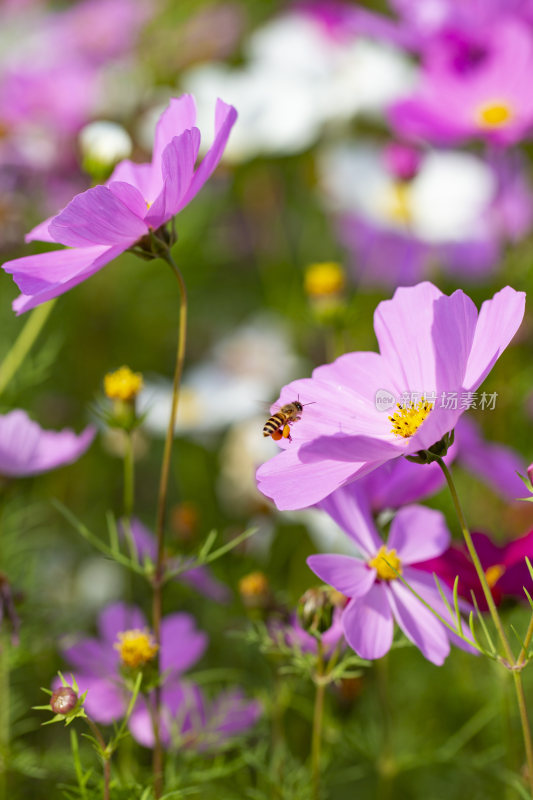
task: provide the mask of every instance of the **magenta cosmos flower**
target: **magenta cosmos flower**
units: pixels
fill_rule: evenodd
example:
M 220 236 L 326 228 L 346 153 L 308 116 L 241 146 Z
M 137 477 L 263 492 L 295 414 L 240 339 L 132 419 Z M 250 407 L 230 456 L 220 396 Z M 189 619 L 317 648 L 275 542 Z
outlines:
M 448 631 L 398 578 L 398 574 L 434 609 L 444 616 L 449 616 L 431 574 L 410 566 L 415 562 L 442 554 L 448 546 L 450 538 L 443 515 L 436 511 L 419 506 L 407 506 L 400 510 L 392 522 L 387 544 L 383 543 L 369 514 L 365 513 L 354 499 L 352 487 L 346 487 L 338 490 L 319 504 L 354 541 L 361 554 L 360 558 L 334 554 L 309 556 L 307 563 L 319 578 L 349 597 L 350 601 L 342 613 L 342 621 L 346 640 L 360 657 L 371 660 L 381 658 L 392 646 L 395 620 L 409 640 L 418 647 L 426 658 L 436 664 L 442 664 L 450 649 Z
M 473 533 L 472 538 L 495 602 L 499 604 L 506 597 L 512 597 L 526 602 L 524 587 L 533 595 L 533 584 L 525 558 L 533 559 L 533 530 L 527 534 L 502 545 L 495 544 L 490 537 L 483 533 Z M 475 594 L 476 600 L 480 609 L 486 611 L 488 606 L 474 566 L 464 545 L 453 545 L 441 555 L 416 565 L 419 568 L 435 574 L 452 588 L 457 577 L 459 578 L 458 589 L 459 595 L 471 602 L 471 591 Z
M 506 287 L 484 303 L 479 313 L 471 300 L 460 289 L 448 297 L 429 282 L 412 287 L 396 289 L 393 299 L 379 303 L 374 316 L 374 328 L 381 352 L 358 352 L 346 354 L 332 363 L 315 369 L 312 378 L 297 380 L 283 388 L 277 408 L 298 398 L 302 404 L 313 403 L 303 409 L 302 418 L 291 426 L 291 440 L 280 440 L 283 451 L 258 469 L 258 488 L 281 509 L 299 509 L 315 504 L 341 486 L 360 478 L 393 459 L 429 449 L 454 428 L 469 402 L 518 328 L 524 314 L 525 294 Z
M 218 100 L 215 111 L 215 139 L 199 166 L 195 168 L 200 145 L 200 130 L 195 126 L 196 108 L 192 96 L 184 95 L 171 101 L 157 124 L 152 162 L 148 164 L 136 164 L 126 159 L 118 164 L 107 184 L 94 187 L 78 195 L 57 215 L 40 224 L 26 236 L 28 241 L 37 240 L 65 245 L 67 249 L 48 252 L 12 260 L 3 265 L 4 270 L 12 275 L 22 293 L 13 303 L 14 311 L 20 313 L 60 295 L 89 277 L 152 231 L 164 225 L 192 200 L 210 176 L 219 162 L 236 117 L 235 108 Z
M 95 427 L 89 426 L 79 435 L 68 429 L 58 431 L 44 430 L 22 410 L 15 410 L 0 416 L 0 476 L 21 477 L 39 474 L 76 461 L 88 448 L 93 441 L 96 431 Z
M 525 137 L 533 124 L 533 100 L 530 90 L 530 77 L 533 66 L 533 42 L 529 27 L 517 19 L 507 18 L 486 30 L 482 57 L 478 58 L 466 68 L 457 69 L 446 57 L 447 41 L 442 48 L 434 45 L 422 74 L 419 87 L 412 96 L 393 105 L 388 116 L 395 130 L 404 136 L 417 137 L 440 143 L 452 143 L 478 137 L 501 144 L 512 144 Z
M 150 662 L 155 656 L 157 649 L 142 611 L 136 607 L 117 602 L 102 610 L 98 620 L 99 638 L 86 638 L 63 650 L 64 657 L 76 668 L 74 674 L 81 692 L 88 690 L 85 706 L 89 715 L 99 722 L 107 724 L 121 718 L 126 711 L 130 696 L 126 687 L 123 670 L 139 668 Z M 208 642 L 207 635 L 196 628 L 194 618 L 185 612 L 167 615 L 161 622 L 160 671 L 166 674 L 168 680 L 175 679 L 192 666 L 202 657 Z

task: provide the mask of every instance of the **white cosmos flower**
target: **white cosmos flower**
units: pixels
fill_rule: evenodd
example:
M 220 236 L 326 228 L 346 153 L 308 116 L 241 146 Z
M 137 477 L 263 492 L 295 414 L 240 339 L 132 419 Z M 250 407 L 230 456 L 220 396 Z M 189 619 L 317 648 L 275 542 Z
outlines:
M 413 82 L 414 69 L 404 54 L 388 45 L 359 38 L 340 40 L 329 35 L 318 21 L 303 13 L 292 12 L 276 18 L 252 34 L 245 49 L 248 59 L 244 67 L 234 68 L 215 62 L 190 69 L 183 74 L 181 84 L 183 89 L 196 96 L 200 126 L 215 98 L 220 96 L 238 108 L 239 116 L 223 158 L 235 162 L 243 161 L 258 155 L 288 155 L 303 151 L 316 141 L 324 123 L 350 119 L 356 113 L 380 114 L 387 104 L 411 90 Z
M 495 196 L 496 184 L 493 172 L 487 164 L 474 155 L 458 152 L 430 152 L 423 156 L 418 173 L 408 185 L 402 185 L 386 170 L 380 149 L 371 145 L 354 145 L 344 144 L 327 149 L 319 156 L 319 169 L 320 181 L 327 203 L 334 211 L 354 213 L 383 228 L 408 232 L 418 239 L 435 244 L 481 238 L 487 233 L 487 211 Z

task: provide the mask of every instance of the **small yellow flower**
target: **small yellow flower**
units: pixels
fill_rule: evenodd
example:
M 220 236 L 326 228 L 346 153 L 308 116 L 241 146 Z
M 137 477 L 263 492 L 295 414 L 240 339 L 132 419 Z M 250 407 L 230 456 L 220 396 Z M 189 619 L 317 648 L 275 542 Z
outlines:
M 134 373 L 128 366 L 123 366 L 114 372 L 106 374 L 104 381 L 104 390 L 107 397 L 113 400 L 121 400 L 126 402 L 134 400 L 141 390 L 143 386 L 143 376 L 139 373 Z
M 155 642 L 152 635 L 146 630 L 133 629 L 118 633 L 117 637 L 118 641 L 113 646 L 119 653 L 122 664 L 130 668 L 135 669 L 142 667 L 154 658 L 159 648 Z
M 244 576 L 239 582 L 239 592 L 244 599 L 256 598 L 265 596 L 269 590 L 269 585 L 268 580 L 264 573 L 260 571 L 255 571 Z
M 304 287 L 307 294 L 312 297 L 326 297 L 339 294 L 343 291 L 345 284 L 345 279 L 343 271 L 340 265 L 336 262 L 321 262 L 310 264 L 306 269 L 304 281 Z

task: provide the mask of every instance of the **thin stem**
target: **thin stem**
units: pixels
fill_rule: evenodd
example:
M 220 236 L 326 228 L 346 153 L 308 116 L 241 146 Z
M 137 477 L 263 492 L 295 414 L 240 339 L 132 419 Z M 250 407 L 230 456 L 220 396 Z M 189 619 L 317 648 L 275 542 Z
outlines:
M 533 636 L 533 614 L 532 612 L 530 619 L 528 627 L 525 638 L 523 643 L 523 647 L 521 651 L 517 660 L 518 666 L 524 666 L 527 660 L 527 656 L 530 642 Z
M 52 300 L 34 309 L 31 313 L 20 333 L 0 365 L 0 394 L 4 391 L 25 359 L 43 327 L 55 304 L 56 300 Z
M 522 660 L 522 652 L 516 661 L 507 638 L 482 566 L 461 508 L 459 500 L 451 474 L 441 457 L 437 457 L 436 459 L 444 473 L 453 501 L 468 551 L 473 562 L 485 596 L 489 610 L 503 647 L 507 661 L 506 666 L 512 670 L 515 690 L 518 704 L 527 763 L 528 781 L 531 795 L 533 799 L 533 746 L 521 675 Z M 532 624 L 530 620 L 528 631 L 529 638 L 531 638 L 530 628 Z
M 441 457 L 436 457 L 436 460 L 439 464 L 445 476 L 452 498 L 466 545 L 475 568 L 493 621 L 505 653 L 506 658 L 510 666 L 515 663 L 514 655 L 507 638 L 480 560 L 476 550 L 468 527 L 466 523 L 452 476 L 445 463 Z
M 130 519 L 133 513 L 134 501 L 134 461 L 132 431 L 125 431 L 126 440 L 124 458 L 124 515 L 126 519 Z
M 9 744 L 10 736 L 9 723 L 10 707 L 9 668 L 9 642 L 7 634 L 0 634 L 0 746 L 0 800 L 7 800 L 8 796 L 7 777 L 7 769 Z
M 317 665 L 316 672 L 317 680 L 315 681 L 316 689 L 313 722 L 311 752 L 311 764 L 313 795 L 313 800 L 318 800 L 320 793 L 320 763 L 322 736 L 323 715 L 325 690 L 325 682 L 321 680 L 324 674 L 324 652 L 321 637 L 317 641 Z
M 178 407 L 180 383 L 185 359 L 187 319 L 187 293 L 182 275 L 172 256 L 168 246 L 161 255 L 171 267 L 178 281 L 180 292 L 180 306 L 179 329 L 175 369 L 173 382 L 171 410 L 165 443 L 161 472 L 158 499 L 156 528 L 157 546 L 157 555 L 153 581 L 153 604 L 152 615 L 154 635 L 157 645 L 161 644 L 162 591 L 164 580 L 164 532 L 171 457 Z M 159 680 L 155 690 L 155 716 L 154 733 L 155 743 L 153 755 L 154 787 L 155 799 L 159 798 L 163 791 L 163 751 L 159 733 L 159 723 L 161 703 L 161 690 Z
M 111 768 L 110 756 L 107 751 L 107 747 L 102 735 L 97 725 L 88 717 L 86 717 L 86 721 L 97 741 L 101 751 L 101 755 L 103 762 L 104 785 L 103 786 L 103 800 L 110 800 L 110 790 Z
M 391 712 L 389 699 L 388 682 L 388 659 L 386 656 L 376 661 L 377 683 L 379 702 L 381 707 L 383 731 L 382 750 L 378 761 L 379 777 L 379 787 L 378 796 L 381 800 L 385 800 L 390 797 L 392 788 L 392 782 L 394 771 L 394 761 L 392 749 L 391 732 Z

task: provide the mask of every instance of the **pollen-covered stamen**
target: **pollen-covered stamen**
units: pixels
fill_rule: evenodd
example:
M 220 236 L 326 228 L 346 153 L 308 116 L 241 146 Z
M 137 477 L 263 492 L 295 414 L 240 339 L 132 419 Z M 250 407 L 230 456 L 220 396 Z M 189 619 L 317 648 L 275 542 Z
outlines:
M 390 581 L 402 574 L 402 566 L 400 558 L 397 556 L 395 548 L 388 550 L 384 544 L 379 550 L 375 557 L 368 561 L 368 565 L 377 571 L 377 575 L 380 580 L 385 580 Z
M 505 572 L 505 566 L 500 564 L 490 566 L 485 572 L 485 576 L 488 584 L 491 589 L 492 589 Z
M 391 432 L 404 438 L 409 438 L 415 433 L 434 407 L 434 403 L 429 403 L 423 396 L 419 402 L 411 403 L 397 404 L 397 410 L 389 419 L 393 425 Z
M 500 127 L 508 123 L 513 118 L 513 111 L 509 104 L 505 102 L 500 101 L 483 104 L 477 111 L 477 117 L 480 124 L 486 127 L 495 128 Z
M 123 366 L 114 372 L 106 374 L 104 381 L 104 389 L 105 393 L 109 399 L 126 401 L 132 401 L 136 397 L 143 387 L 143 379 L 141 373 L 134 373 L 128 366 Z
M 152 635 L 147 630 L 133 629 L 118 633 L 117 641 L 113 646 L 119 653 L 122 664 L 128 667 L 135 669 L 143 666 L 154 658 L 159 648 Z

